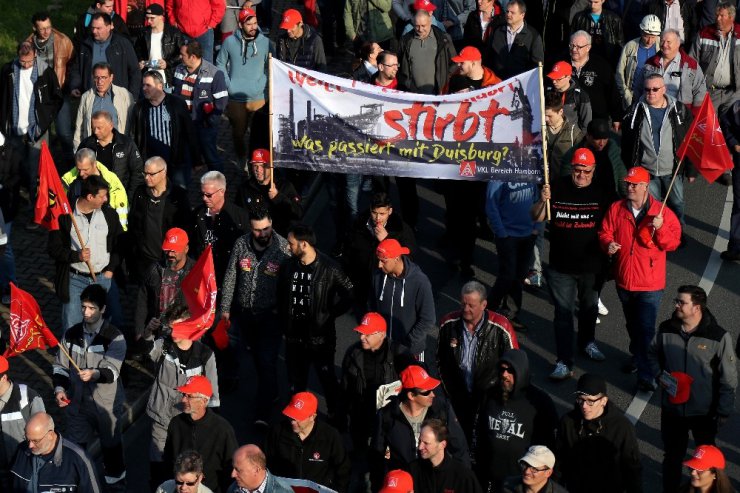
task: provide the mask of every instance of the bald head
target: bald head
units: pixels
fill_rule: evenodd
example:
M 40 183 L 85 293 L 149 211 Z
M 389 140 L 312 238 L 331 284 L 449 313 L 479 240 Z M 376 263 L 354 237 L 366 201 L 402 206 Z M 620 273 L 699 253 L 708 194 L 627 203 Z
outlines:
M 35 455 L 44 455 L 49 453 L 54 448 L 56 441 L 56 434 L 54 431 L 55 425 L 52 417 L 48 414 L 44 412 L 40 412 L 33 415 L 26 424 L 25 431 L 26 438 L 28 442 L 31 453 Z
M 252 444 L 248 444 L 239 448 L 234 452 L 232 477 L 240 488 L 252 490 L 256 489 L 263 482 L 266 475 L 266 459 L 265 455 L 259 447 Z

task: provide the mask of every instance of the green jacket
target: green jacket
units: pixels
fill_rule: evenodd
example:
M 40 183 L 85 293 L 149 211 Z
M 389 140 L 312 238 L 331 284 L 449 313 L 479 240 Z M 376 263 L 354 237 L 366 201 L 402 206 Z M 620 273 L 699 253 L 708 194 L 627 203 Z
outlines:
M 365 41 L 382 42 L 393 38 L 393 27 L 390 16 L 390 11 L 392 7 L 392 0 L 349 0 L 345 3 L 344 14 L 344 22 L 348 38 L 352 40 L 358 37 Z
M 126 191 L 120 180 L 116 174 L 106 168 L 101 162 L 97 162 L 96 165 L 103 179 L 108 183 L 109 187 L 108 201 L 110 205 L 117 213 L 123 230 L 127 231 L 127 218 L 129 209 L 128 196 Z M 70 193 L 70 188 L 73 183 L 78 177 L 78 169 L 75 167 L 62 176 L 62 181 L 68 194 L 71 203 L 73 203 Z M 71 195 L 78 196 L 80 191 L 73 189 Z

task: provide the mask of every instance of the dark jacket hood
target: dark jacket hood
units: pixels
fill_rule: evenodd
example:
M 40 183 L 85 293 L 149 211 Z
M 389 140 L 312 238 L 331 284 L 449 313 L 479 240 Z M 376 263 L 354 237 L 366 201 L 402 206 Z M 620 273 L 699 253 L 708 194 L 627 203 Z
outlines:
M 512 395 L 516 395 L 520 393 L 528 387 L 530 382 L 530 377 L 528 357 L 526 353 L 522 350 L 516 349 L 509 349 L 505 351 L 500 359 L 500 362 L 506 362 L 514 369 L 515 381 L 514 390 L 512 391 Z

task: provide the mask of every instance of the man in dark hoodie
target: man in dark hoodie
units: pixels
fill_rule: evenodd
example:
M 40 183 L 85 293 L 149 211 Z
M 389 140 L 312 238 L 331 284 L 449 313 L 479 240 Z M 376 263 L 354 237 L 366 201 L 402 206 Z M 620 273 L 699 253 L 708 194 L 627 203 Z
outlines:
M 441 382 L 432 377 L 421 366 L 411 365 L 400 372 L 401 388 L 398 396 L 391 397 L 386 405 L 378 411 L 371 447 L 370 463 L 373 491 L 377 491 L 380 487 L 384 474 L 388 471 L 399 469 L 408 470 L 409 464 L 417 458 L 417 449 L 424 421 L 435 417 L 447 426 L 449 433 L 447 439 L 449 454 L 466 467 L 470 468 L 470 457 L 468 453 L 468 445 L 454 411 L 441 390 L 439 396 L 434 395 Z
M 540 389 L 530 384 L 529 363 L 525 351 L 517 349 L 509 349 L 503 354 L 498 363 L 499 374 L 497 383 L 489 390 L 484 398 L 478 415 L 476 448 L 475 453 L 478 477 L 484 490 L 491 488 L 498 492 L 507 477 L 520 474 L 519 460 L 531 445 L 540 444 L 553 448 L 558 419 L 554 404 L 550 396 Z
M 707 306 L 707 294 L 702 288 L 692 285 L 685 285 L 678 288 L 678 294 L 674 300 L 675 310 L 673 316 L 661 324 L 648 352 L 648 358 L 652 372 L 662 387 L 661 433 L 665 452 L 663 463 L 663 491 L 668 492 L 678 491 L 682 472 L 681 466 L 688 444 L 689 430 L 693 436 L 696 445 L 714 444 L 718 428 L 723 425 L 733 410 L 738 379 L 731 336 L 719 325 Z M 668 389 L 673 380 L 677 383 L 676 389 Z
M 372 291 L 368 299 L 369 310 L 379 312 L 389 323 L 389 339 L 410 349 L 411 354 L 418 355 L 418 361 L 423 361 L 427 335 L 433 330 L 436 318 L 436 313 L 431 284 L 428 278 L 417 265 L 406 257 L 410 252 L 409 248 L 403 247 L 396 239 L 388 238 L 379 243 L 376 250 L 379 270 L 375 272 L 372 281 Z
M 605 380 L 600 376 L 586 373 L 578 381 L 574 409 L 564 415 L 560 422 L 557 450 L 556 454 L 560 461 L 563 482 L 570 493 L 589 493 L 594 491 L 594 485 L 598 485 L 598 490 L 603 493 L 642 493 L 640 454 L 633 425 L 627 419 L 620 410 L 609 405 Z

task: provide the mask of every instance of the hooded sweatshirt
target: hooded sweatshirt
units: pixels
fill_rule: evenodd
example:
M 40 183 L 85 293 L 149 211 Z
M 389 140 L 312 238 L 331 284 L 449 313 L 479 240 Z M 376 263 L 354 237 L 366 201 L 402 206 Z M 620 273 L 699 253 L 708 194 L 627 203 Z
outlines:
M 226 75 L 229 97 L 230 101 L 247 102 L 263 100 L 267 99 L 268 64 L 268 53 L 275 53 L 274 44 L 260 32 L 252 39 L 246 39 L 241 30 L 237 30 L 224 41 L 216 59 L 216 64 Z
M 391 340 L 408 348 L 413 355 L 423 353 L 426 347 L 426 338 L 431 332 L 435 326 L 436 314 L 432 289 L 429 279 L 421 270 L 419 266 L 404 256 L 402 259 L 405 266 L 400 277 L 391 276 L 378 269 L 373 276 L 373 289 L 368 303 L 370 311 L 375 311 L 381 314 L 386 320 L 388 324 L 388 335 Z
M 544 445 L 553 450 L 558 422 L 558 418 L 553 401 L 546 393 L 530 384 L 529 365 L 527 355 L 523 350 L 509 349 L 500 357 L 500 363 L 507 363 L 513 369 L 515 380 L 514 387 L 506 399 L 503 395 L 500 379 L 488 392 L 481 407 L 477 423 L 475 456 L 480 477 L 499 486 L 507 476 L 519 475 L 521 471 L 518 465 L 518 461 L 531 445 Z M 486 484 L 482 484 L 485 491 Z

